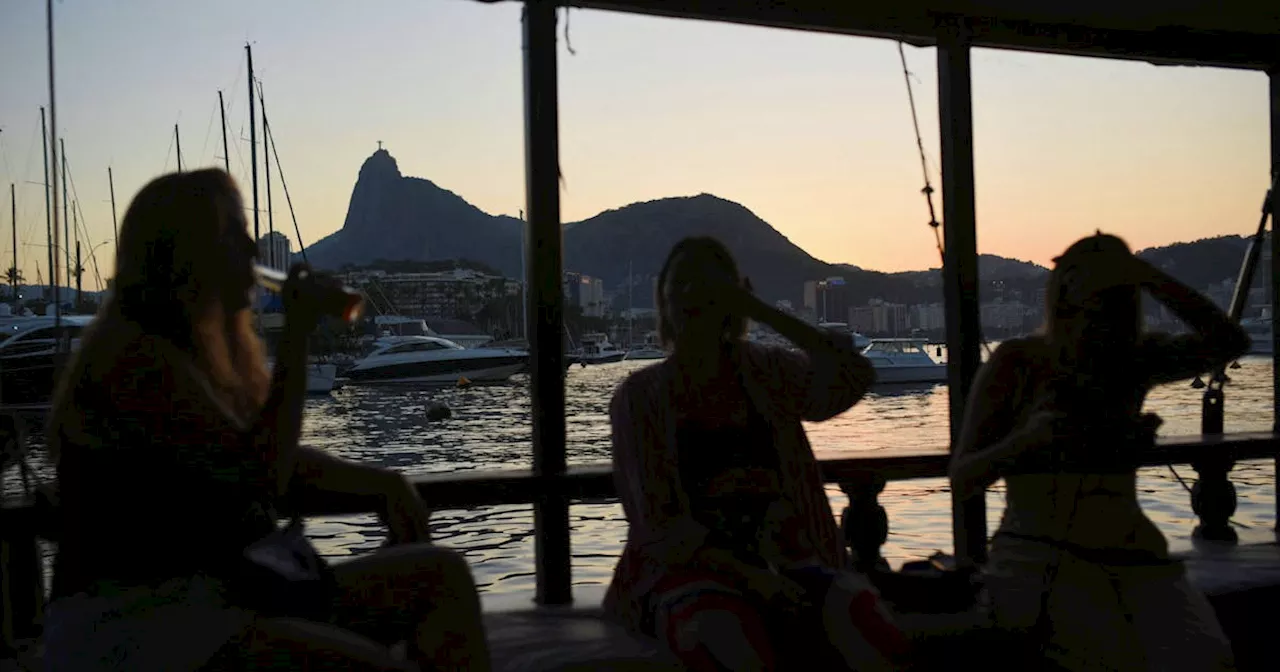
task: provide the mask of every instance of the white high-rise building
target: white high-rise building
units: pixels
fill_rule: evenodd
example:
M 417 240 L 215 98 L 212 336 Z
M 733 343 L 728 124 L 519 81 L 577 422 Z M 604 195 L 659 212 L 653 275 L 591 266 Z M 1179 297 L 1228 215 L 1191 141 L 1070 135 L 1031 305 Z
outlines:
M 287 272 L 289 268 L 292 255 L 291 250 L 291 243 L 288 237 L 277 231 L 273 231 L 260 238 L 258 242 L 259 258 L 258 263 L 279 270 Z

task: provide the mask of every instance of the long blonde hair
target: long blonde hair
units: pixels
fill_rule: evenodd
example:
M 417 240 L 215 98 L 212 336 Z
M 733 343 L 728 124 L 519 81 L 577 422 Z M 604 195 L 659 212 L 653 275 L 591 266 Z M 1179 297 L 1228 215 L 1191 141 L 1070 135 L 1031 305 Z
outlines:
M 208 379 L 218 397 L 245 422 L 256 416 L 266 399 L 269 382 L 263 344 L 255 330 L 248 298 L 252 285 L 252 263 L 257 247 L 247 234 L 241 196 L 230 176 L 222 170 L 211 169 L 163 175 L 144 186 L 131 202 L 120 226 L 114 285 L 93 326 L 85 331 L 79 351 L 64 375 L 55 396 L 51 431 L 78 411 L 70 398 L 87 367 L 100 368 L 119 355 L 122 331 L 131 327 L 166 341 L 185 353 Z

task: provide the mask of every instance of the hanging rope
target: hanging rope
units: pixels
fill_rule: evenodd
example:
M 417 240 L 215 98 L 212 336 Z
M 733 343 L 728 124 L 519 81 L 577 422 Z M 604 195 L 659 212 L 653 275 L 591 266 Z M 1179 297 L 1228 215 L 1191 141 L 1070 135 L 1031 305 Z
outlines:
M 78 214 L 79 218 L 75 226 L 77 235 L 82 233 L 90 248 L 88 254 L 93 267 L 100 292 L 104 287 L 96 258 L 96 246 L 93 245 L 88 232 L 84 214 L 80 204 L 73 174 L 70 170 L 70 163 L 66 159 L 64 151 L 64 163 L 66 167 L 66 175 L 69 182 L 73 201 L 72 209 Z M 86 269 L 81 263 L 76 270 L 77 277 Z
M 273 135 L 269 128 L 265 123 L 265 112 L 264 114 L 264 143 L 269 144 L 271 152 L 275 160 L 277 170 L 286 199 L 298 242 L 299 250 L 305 263 L 309 263 L 306 252 L 306 248 L 303 242 L 287 185 L 285 181 Z
M 928 224 L 933 230 L 938 251 L 941 257 L 945 258 L 943 245 L 940 232 L 940 224 L 936 217 L 936 212 L 932 198 L 934 192 L 929 176 L 926 156 L 919 125 L 911 80 L 911 75 L 906 62 L 903 44 L 899 41 L 898 48 L 908 95 L 914 131 L 921 163 L 924 182 L 922 193 L 925 197 L 929 213 L 929 219 Z
M 913 75 L 909 71 L 906 61 L 903 44 L 900 40 L 897 45 L 907 90 L 914 131 L 925 185 L 921 191 L 925 198 L 929 213 L 928 226 L 932 229 L 935 236 L 935 241 L 944 269 L 946 264 L 945 252 L 940 231 L 941 225 L 936 216 L 936 212 L 932 198 L 934 191 L 930 181 L 926 155 L 920 130 L 911 81 Z M 979 325 L 978 332 L 980 341 L 988 357 L 992 354 L 990 345 L 982 334 L 981 325 Z
M 565 8 L 565 23 L 564 34 L 567 50 L 570 55 L 576 55 L 576 51 L 573 49 L 570 38 L 570 6 L 566 5 Z

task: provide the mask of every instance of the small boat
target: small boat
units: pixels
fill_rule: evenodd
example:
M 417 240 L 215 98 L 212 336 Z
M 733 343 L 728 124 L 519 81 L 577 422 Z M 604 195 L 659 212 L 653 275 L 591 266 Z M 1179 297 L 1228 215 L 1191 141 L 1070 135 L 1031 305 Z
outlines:
M 641 346 L 637 346 L 627 351 L 623 358 L 624 361 L 643 360 L 656 360 L 666 358 L 668 354 L 665 350 L 653 344 L 646 344 Z
M 878 384 L 913 383 L 940 383 L 946 381 L 947 369 L 945 365 L 934 360 L 925 349 L 928 344 L 927 339 L 872 339 L 869 345 L 861 353 L 869 359 L 875 368 Z
M 576 362 L 583 366 L 591 364 L 604 364 L 620 362 L 626 356 L 626 352 L 618 349 L 611 343 L 605 334 L 587 334 L 582 337 L 582 346 L 576 354 Z
M 63 315 L 59 329 L 55 316 L 40 316 L 11 318 L 3 324 L 3 330 L 0 336 L 0 404 L 7 406 L 46 406 L 51 404 L 55 386 L 62 366 L 66 364 L 66 357 L 58 355 L 60 338 L 68 340 L 71 353 L 78 349 L 81 333 L 95 318 L 91 315 Z
M 371 352 L 344 372 L 345 379 L 352 384 L 404 383 L 433 384 L 455 384 L 462 377 L 473 383 L 504 381 L 528 368 L 529 358 L 528 351 L 508 348 L 465 348 L 447 339 L 431 336 L 398 336 L 376 340 Z
M 337 368 L 336 364 L 322 363 L 314 363 L 307 366 L 307 394 L 327 395 L 336 389 Z

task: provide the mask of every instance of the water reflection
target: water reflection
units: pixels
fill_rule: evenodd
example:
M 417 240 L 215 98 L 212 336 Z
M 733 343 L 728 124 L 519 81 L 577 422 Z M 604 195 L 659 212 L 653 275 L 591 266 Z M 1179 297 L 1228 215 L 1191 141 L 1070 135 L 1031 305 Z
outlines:
M 308 402 L 303 441 L 342 456 L 416 474 L 531 467 L 531 419 L 527 380 L 517 378 L 508 384 L 436 389 L 349 387 Z M 878 387 L 850 411 L 827 422 L 806 425 L 815 450 L 823 457 L 900 450 L 946 451 L 948 443 L 948 387 L 940 385 Z M 530 505 L 504 505 L 464 511 L 441 511 L 432 516 L 437 539 L 465 552 L 483 589 L 491 591 L 518 591 L 533 586 L 533 531 Z M 894 565 L 951 547 L 950 498 L 943 479 L 889 483 L 881 499 L 890 516 L 890 536 L 882 551 Z M 566 380 L 568 462 L 575 466 L 609 461 L 608 405 L 614 388 L 630 373 L 648 362 L 626 362 L 569 370 Z M 594 503 L 572 507 L 574 582 L 607 583 L 627 533 L 619 505 Z M 1270 431 L 1272 419 L 1271 360 L 1247 356 L 1226 389 L 1225 418 L 1228 431 Z M 1195 523 L 1187 492 L 1168 467 L 1140 471 L 1140 502 L 1172 542 L 1187 539 Z M 376 548 L 384 535 L 373 515 L 315 518 L 308 527 L 322 553 L 335 559 Z M 1273 465 L 1266 460 L 1239 464 L 1231 476 L 1240 497 L 1235 521 L 1264 530 L 1274 519 Z M 1161 436 L 1198 433 L 1201 392 L 1185 381 L 1154 389 L 1145 408 L 1164 417 Z M 987 495 L 990 530 L 995 528 L 1004 507 L 1002 485 L 998 484 Z M 428 422 L 425 409 L 439 402 L 451 407 L 451 419 Z M 835 515 L 845 506 L 844 496 L 834 486 L 828 489 Z M 39 452 L 33 460 L 42 476 L 51 476 Z M 1189 484 L 1195 473 L 1187 466 L 1176 469 Z M 5 490 L 12 490 L 17 480 L 11 472 Z
M 531 466 L 530 410 L 526 379 L 505 385 L 427 390 L 347 388 L 309 405 L 305 440 L 341 455 L 395 467 L 411 474 Z M 896 450 L 946 450 L 949 439 L 947 386 L 930 384 L 879 386 L 849 412 L 827 422 L 806 425 L 816 451 L 825 456 Z M 492 592 L 522 590 L 533 586 L 532 510 L 524 505 L 435 513 L 436 538 L 467 553 L 481 587 Z M 888 484 L 882 499 L 891 520 L 891 533 L 883 551 L 893 564 L 951 548 L 950 500 L 947 485 L 941 478 Z M 569 464 L 589 464 L 609 461 L 608 404 L 614 389 L 629 373 L 649 363 L 626 362 L 571 369 L 565 378 Z M 627 533 L 620 506 L 594 503 L 572 506 L 574 583 L 607 583 Z M 1230 431 L 1269 431 L 1271 420 L 1271 361 L 1265 357 L 1246 357 L 1226 389 L 1226 423 Z M 1171 540 L 1187 539 L 1195 523 L 1186 491 L 1169 468 L 1148 468 L 1140 472 L 1141 504 Z M 1263 529 L 1273 518 L 1273 468 L 1268 460 L 1237 465 L 1232 477 L 1240 495 L 1236 521 Z M 335 558 L 373 548 L 383 539 L 372 515 L 316 520 L 311 527 L 321 551 Z M 1201 392 L 1184 381 L 1154 389 L 1145 409 L 1165 418 L 1160 435 L 1198 433 Z M 1004 508 L 1002 484 L 987 493 L 989 526 L 994 529 Z M 448 404 L 454 417 L 440 422 L 427 422 L 424 410 L 432 403 Z M 830 487 L 833 515 L 846 505 L 842 493 Z M 1189 467 L 1179 467 L 1183 479 L 1195 478 Z

